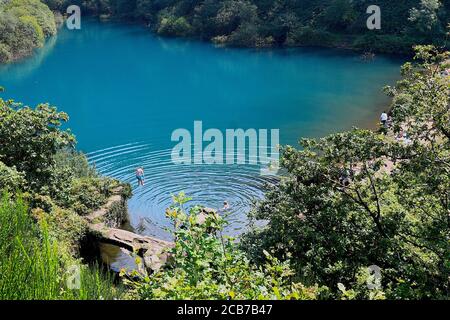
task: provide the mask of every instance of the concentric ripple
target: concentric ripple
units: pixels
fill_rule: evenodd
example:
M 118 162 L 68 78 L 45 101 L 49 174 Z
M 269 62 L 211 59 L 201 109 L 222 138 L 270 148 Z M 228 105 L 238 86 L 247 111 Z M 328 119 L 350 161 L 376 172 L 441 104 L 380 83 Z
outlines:
M 199 204 L 209 207 L 218 209 L 222 208 L 224 200 L 230 204 L 229 217 L 230 224 L 225 231 L 229 234 L 237 235 L 245 230 L 247 223 L 246 214 L 251 208 L 255 200 L 262 199 L 265 184 L 276 183 L 277 178 L 273 176 L 264 176 L 260 175 L 261 165 L 210 165 L 206 164 L 198 165 L 192 164 L 186 165 L 174 164 L 171 159 L 171 149 L 161 150 L 150 144 L 143 142 L 138 142 L 112 147 L 88 153 L 89 160 L 97 169 L 101 173 L 132 184 L 133 188 L 133 196 L 129 203 L 130 222 L 137 233 L 169 239 L 166 229 L 171 227 L 164 210 L 172 204 L 171 195 L 176 194 L 182 191 L 193 198 L 192 204 Z M 143 167 L 145 171 L 145 186 L 137 186 L 135 171 L 137 167 Z

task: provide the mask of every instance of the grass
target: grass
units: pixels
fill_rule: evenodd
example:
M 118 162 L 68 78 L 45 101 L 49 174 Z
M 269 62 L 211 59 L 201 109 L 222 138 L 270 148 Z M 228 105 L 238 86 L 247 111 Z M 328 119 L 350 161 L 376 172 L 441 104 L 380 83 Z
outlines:
M 123 295 L 122 288 L 114 285 L 113 277 L 96 266 L 91 267 L 80 264 L 77 260 L 64 258 L 59 253 L 57 243 L 49 235 L 45 219 L 37 224 L 30 215 L 29 208 L 20 197 L 13 201 L 5 194 L 0 200 L 0 300 L 73 300 L 120 299 Z M 72 268 L 78 269 L 80 277 L 78 289 L 71 289 L 67 281 L 67 272 Z

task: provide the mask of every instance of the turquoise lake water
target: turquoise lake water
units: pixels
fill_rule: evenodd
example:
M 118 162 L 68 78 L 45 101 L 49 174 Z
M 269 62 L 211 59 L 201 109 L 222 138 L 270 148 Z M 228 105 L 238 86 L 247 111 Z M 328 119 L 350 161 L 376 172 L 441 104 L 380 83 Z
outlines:
M 382 57 L 366 63 L 356 55 L 337 50 L 315 49 L 285 49 L 263 50 L 217 48 L 210 44 L 196 41 L 160 38 L 151 34 L 148 29 L 140 26 L 83 21 L 82 30 L 72 31 L 64 29 L 32 58 L 7 66 L 0 66 L 0 82 L 7 90 L 2 96 L 33 105 L 42 102 L 49 102 L 70 115 L 69 127 L 77 136 L 79 149 L 87 153 L 100 172 L 132 183 L 135 189 L 129 205 L 132 227 L 142 234 L 167 237 L 163 228 L 169 225 L 164 213 L 171 201 L 170 194 L 184 191 L 198 203 L 217 208 L 227 199 L 233 213 L 229 233 L 239 232 L 245 225 L 245 213 L 251 206 L 252 201 L 261 197 L 264 183 L 274 181 L 260 175 L 260 167 L 251 165 L 176 165 L 171 161 L 170 153 L 176 143 L 171 141 L 171 133 L 179 127 L 192 131 L 194 120 L 203 121 L 203 128 L 234 129 L 280 129 L 280 144 L 296 145 L 299 137 L 317 137 L 356 126 L 370 127 L 375 125 L 381 111 L 389 103 L 380 89 L 386 84 L 392 84 L 399 76 L 400 61 Z M 137 188 L 134 173 L 137 166 L 143 166 L 146 174 L 146 186 Z

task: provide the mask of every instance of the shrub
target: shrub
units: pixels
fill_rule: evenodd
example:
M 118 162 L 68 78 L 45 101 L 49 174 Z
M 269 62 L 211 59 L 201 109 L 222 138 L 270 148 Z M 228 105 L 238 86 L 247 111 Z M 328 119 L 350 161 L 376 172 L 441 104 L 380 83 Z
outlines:
M 273 45 L 274 41 L 273 37 L 269 37 L 263 38 L 259 33 L 258 28 L 255 24 L 249 23 L 244 23 L 227 38 L 227 42 L 233 46 L 244 47 L 268 47 Z
M 24 174 L 17 171 L 15 167 L 8 167 L 0 161 L 0 190 L 5 190 L 10 192 L 14 192 L 19 190 L 23 190 L 25 186 L 25 181 Z
M 430 46 L 417 46 L 414 62 L 405 64 L 402 69 L 402 78 L 395 87 L 385 89 L 393 98 L 391 132 L 387 135 L 367 130 L 355 129 L 318 139 L 302 139 L 299 149 L 286 145 L 280 162 L 286 173 L 279 184 L 272 186 L 251 217 L 266 221 L 265 225 L 246 234 L 241 245 L 257 262 L 263 249 L 272 252 L 279 259 L 289 256 L 299 278 L 309 282 L 323 284 L 330 288 L 336 298 L 381 298 L 385 295 L 389 299 L 447 299 L 449 290 L 449 226 L 450 162 L 449 79 L 441 74 L 450 54 Z M 383 292 L 361 291 L 362 270 L 377 265 L 381 270 Z M 406 131 L 411 143 L 404 143 L 392 138 Z M 352 287 L 353 293 L 344 287 Z
M 35 110 L 28 107 L 17 107 L 13 102 L 0 100 L 0 138 L 2 145 L 0 152 L 0 158 L 3 162 L 1 167 L 5 174 L 4 179 L 0 178 L 0 185 L 10 190 L 13 182 L 19 182 L 11 168 L 15 165 L 21 177 L 27 181 L 21 185 L 30 193 L 29 200 L 31 205 L 49 211 L 56 205 L 63 208 L 73 208 L 78 214 L 86 214 L 104 204 L 114 188 L 121 187 L 123 196 L 127 198 L 131 196 L 131 187 L 112 179 L 102 178 L 98 175 L 94 168 L 90 166 L 85 155 L 74 150 L 75 140 L 74 136 L 68 131 L 61 130 L 62 123 L 68 120 L 68 114 L 57 112 L 56 108 L 46 105 L 39 105 Z
M 69 209 L 64 209 L 54 206 L 52 210 L 46 212 L 40 209 L 32 209 L 32 215 L 38 220 L 43 220 L 47 221 L 49 234 L 52 238 L 56 240 L 59 245 L 60 252 L 69 256 L 77 256 L 80 242 L 85 236 L 87 232 L 87 224 L 86 220 L 75 212 Z
M 38 23 L 36 18 L 32 16 L 22 16 L 19 18 L 22 25 L 23 25 L 22 29 L 24 33 L 23 36 L 28 37 L 30 38 L 33 43 L 35 47 L 39 47 L 43 46 L 45 39 L 44 33 L 41 27 Z
M 51 177 L 54 173 L 54 169 L 55 161 L 54 156 L 58 150 L 68 146 L 73 146 L 75 140 L 72 134 L 67 131 L 60 130 L 62 123 L 68 120 L 68 114 L 57 112 L 56 108 L 43 104 L 34 109 L 27 107 L 17 107 L 10 102 L 7 102 L 0 99 L 0 117 L 2 120 L 0 123 L 0 141 L 2 141 L 2 147 L 0 150 L 0 157 L 6 166 L 16 166 L 17 170 L 25 173 L 28 186 L 31 190 L 38 192 L 51 181 Z
M 70 203 L 69 207 L 73 208 L 78 214 L 83 215 L 89 214 L 93 210 L 97 209 L 106 202 L 107 197 L 110 195 L 110 186 L 111 180 L 104 178 L 82 178 L 80 179 L 75 179 L 70 189 Z
M 188 21 L 187 21 L 185 17 L 176 17 L 168 13 L 165 13 L 160 16 L 157 32 L 164 35 L 173 36 L 188 36 L 192 33 L 192 28 Z
M 18 17 L 29 16 L 35 17 L 36 21 L 42 30 L 45 37 L 51 36 L 56 34 L 56 25 L 55 18 L 52 12 L 47 5 L 43 3 L 39 0 L 11 0 L 4 5 L 3 5 L 6 12 L 14 13 L 13 14 Z

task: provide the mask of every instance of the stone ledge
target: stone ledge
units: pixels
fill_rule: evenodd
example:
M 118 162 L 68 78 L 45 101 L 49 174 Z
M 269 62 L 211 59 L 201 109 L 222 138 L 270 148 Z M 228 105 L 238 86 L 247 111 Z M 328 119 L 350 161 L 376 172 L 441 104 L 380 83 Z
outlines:
M 121 195 L 122 188 L 117 188 L 109 198 L 106 204 L 86 217 L 88 224 L 88 228 L 91 234 L 100 242 L 111 244 L 125 249 L 142 257 L 146 268 L 150 271 L 158 270 L 162 266 L 166 264 L 169 256 L 168 252 L 174 245 L 174 243 L 151 237 L 136 234 L 136 233 L 108 226 L 117 224 L 116 221 L 108 221 L 111 220 L 116 220 L 120 217 L 107 217 L 113 207 L 117 205 L 123 206 L 126 212 L 126 201 Z

